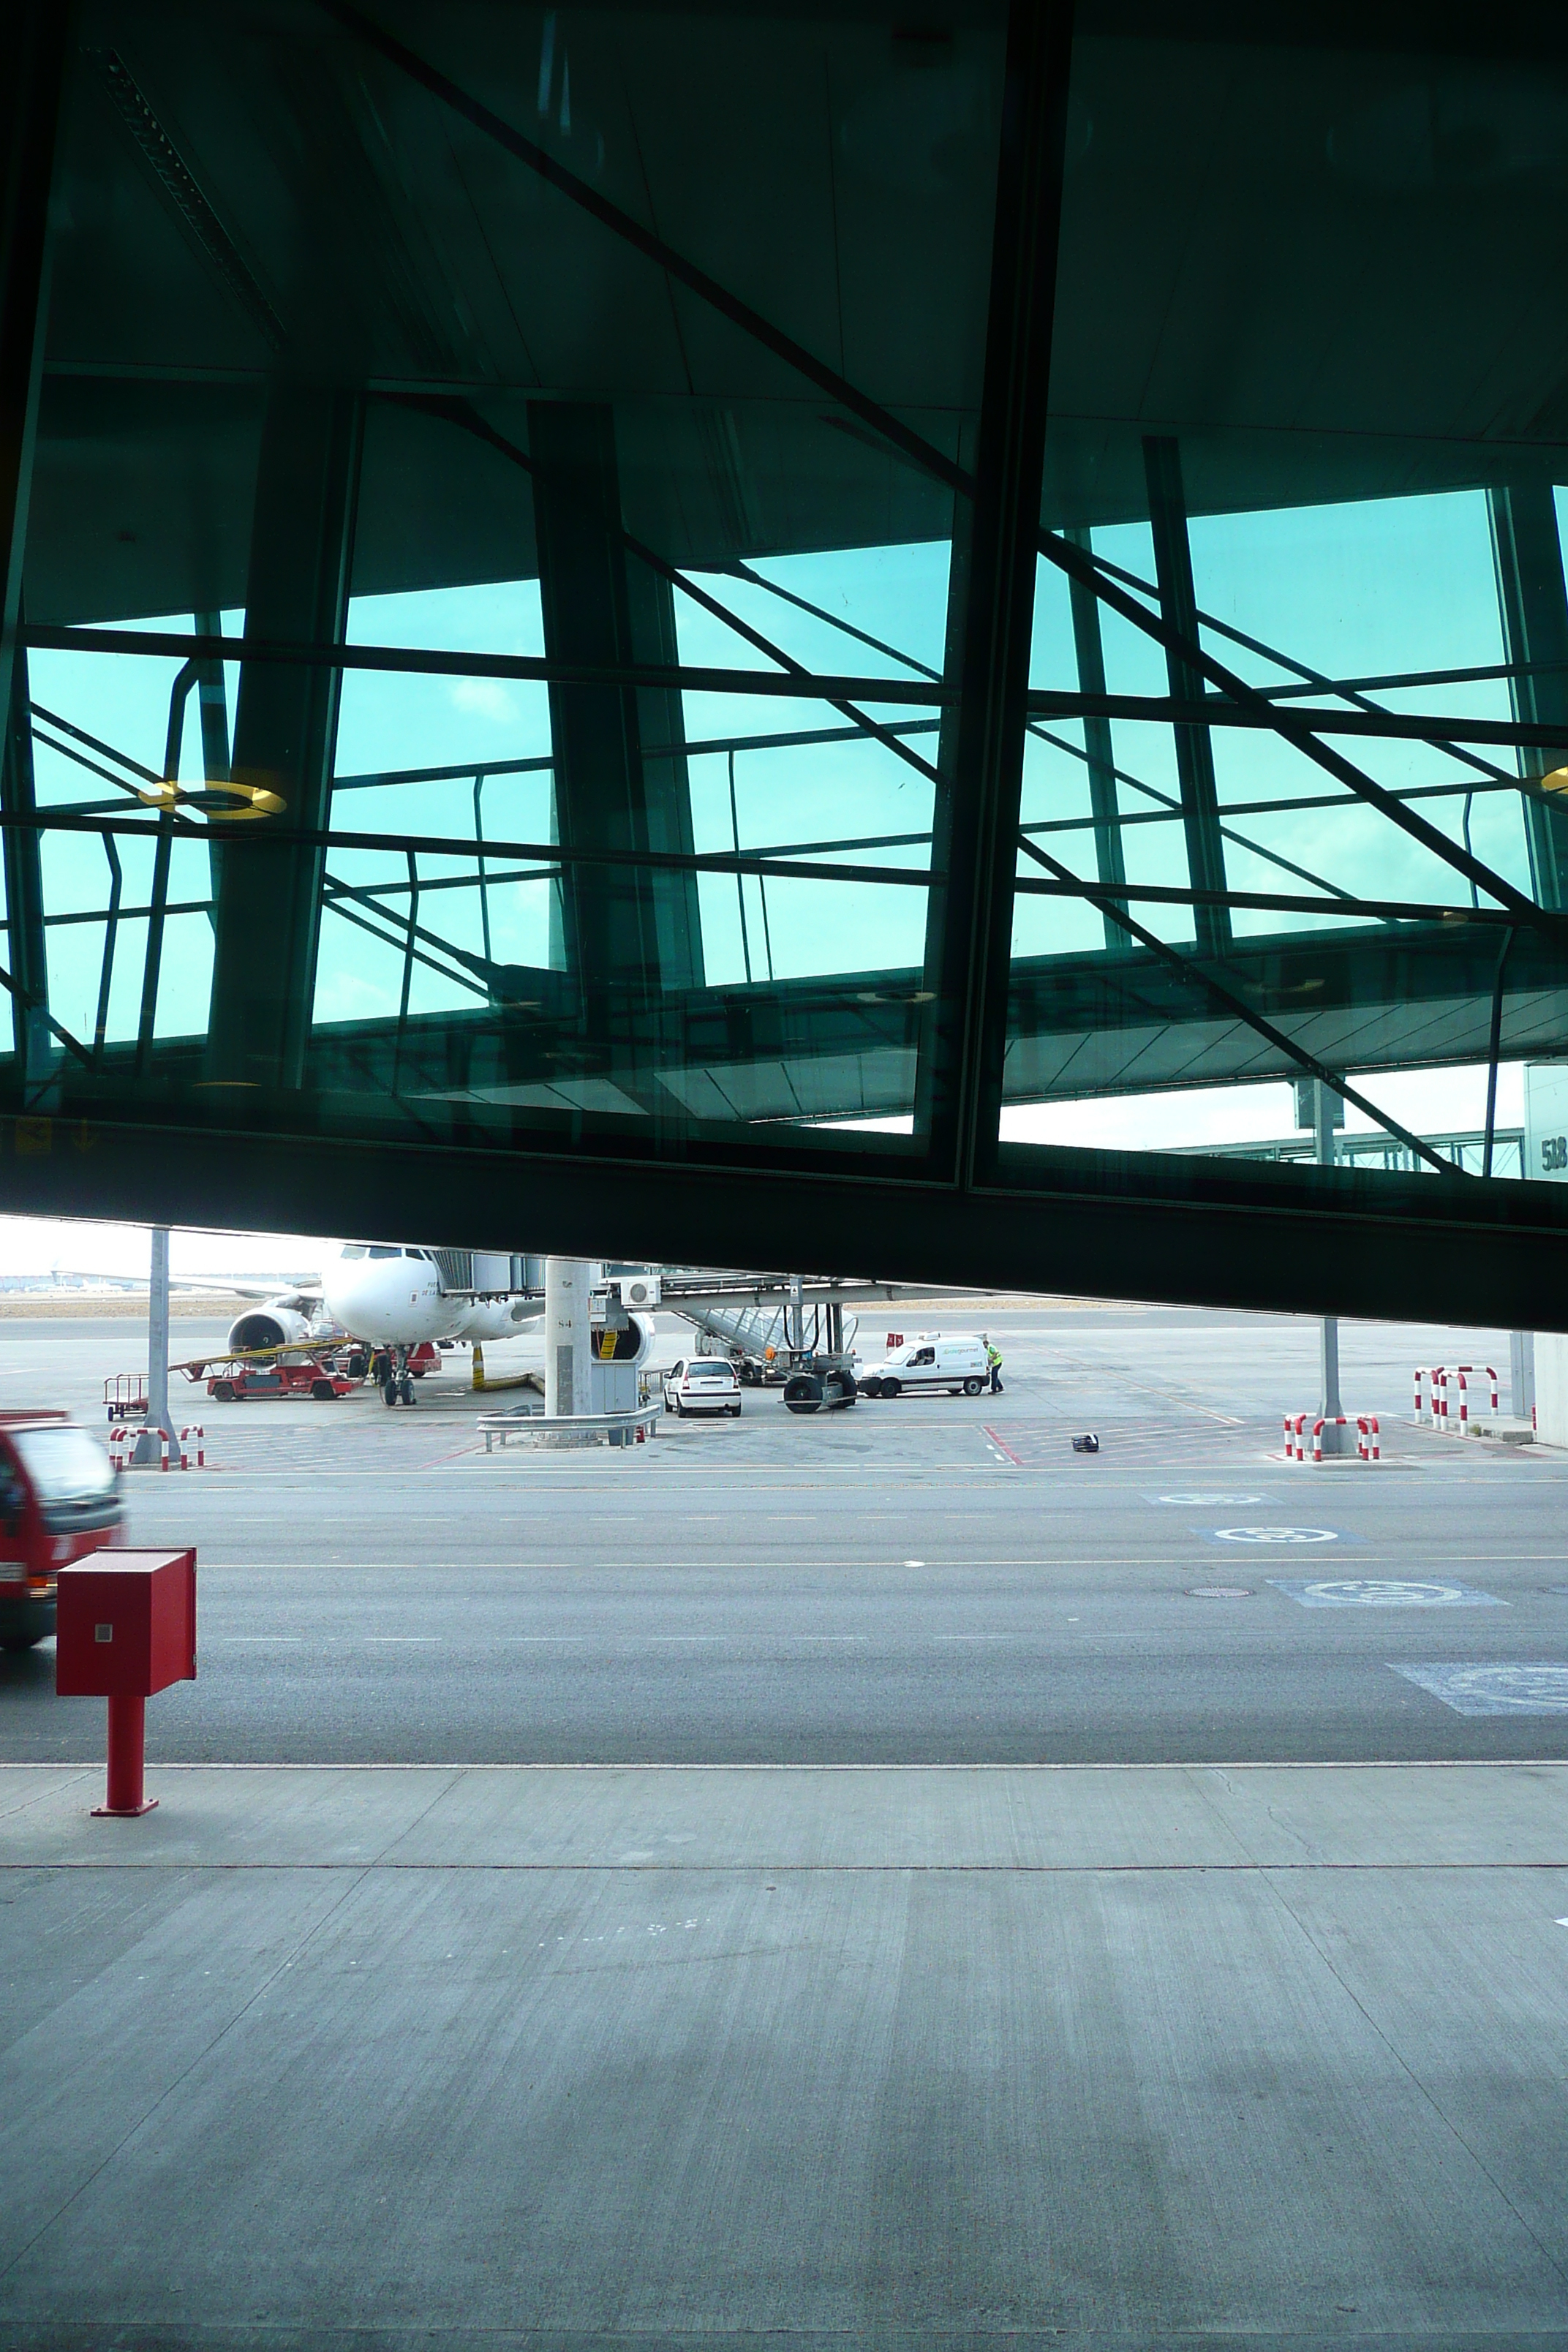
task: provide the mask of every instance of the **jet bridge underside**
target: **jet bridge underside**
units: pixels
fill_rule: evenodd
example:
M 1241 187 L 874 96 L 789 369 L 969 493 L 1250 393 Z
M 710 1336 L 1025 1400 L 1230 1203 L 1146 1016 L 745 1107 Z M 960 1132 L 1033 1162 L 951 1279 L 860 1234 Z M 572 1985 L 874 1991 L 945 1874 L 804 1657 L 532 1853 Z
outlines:
M 443 1133 L 461 1127 L 650 1118 L 708 1131 L 742 1125 L 893 1119 L 912 1110 L 924 1005 L 918 972 L 882 972 L 775 984 L 766 992 L 697 990 L 666 995 L 653 1011 L 628 996 L 598 1000 L 593 1023 L 562 1012 L 441 1016 L 317 1031 L 310 1077 L 320 1099 L 394 1094 Z M 1221 995 L 1191 948 L 1171 961 L 1144 951 L 1016 961 L 1011 979 L 1005 1097 L 1019 1104 L 1292 1076 L 1303 1066 L 1287 1046 L 1337 1071 L 1451 1064 L 1488 1057 L 1502 933 L 1494 923 L 1458 917 L 1444 923 L 1238 942 L 1227 955 Z M 1568 1051 L 1568 988 L 1545 940 L 1521 929 L 1507 950 L 1500 1048 L 1507 1057 Z

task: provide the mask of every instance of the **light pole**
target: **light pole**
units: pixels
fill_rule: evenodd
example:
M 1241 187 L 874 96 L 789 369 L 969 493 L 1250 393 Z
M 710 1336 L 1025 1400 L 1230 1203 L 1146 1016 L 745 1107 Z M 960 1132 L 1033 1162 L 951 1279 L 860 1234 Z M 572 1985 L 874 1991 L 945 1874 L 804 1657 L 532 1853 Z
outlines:
M 1324 1455 L 1340 1455 L 1351 1452 L 1349 1429 L 1337 1425 L 1337 1417 L 1343 1412 L 1341 1401 L 1338 1318 L 1325 1315 L 1321 1325 L 1321 1413 L 1325 1424 L 1321 1433 L 1321 1449 Z M 1333 1112 L 1339 1099 L 1321 1079 L 1313 1082 L 1317 1156 L 1321 1166 L 1332 1167 L 1336 1160 Z
M 145 1423 L 131 1458 L 135 1465 L 146 1465 L 160 1460 L 163 1437 L 174 1444 L 168 1401 L 169 1335 L 169 1269 L 170 1229 L 157 1226 L 152 1230 L 149 1293 L 147 1401 Z

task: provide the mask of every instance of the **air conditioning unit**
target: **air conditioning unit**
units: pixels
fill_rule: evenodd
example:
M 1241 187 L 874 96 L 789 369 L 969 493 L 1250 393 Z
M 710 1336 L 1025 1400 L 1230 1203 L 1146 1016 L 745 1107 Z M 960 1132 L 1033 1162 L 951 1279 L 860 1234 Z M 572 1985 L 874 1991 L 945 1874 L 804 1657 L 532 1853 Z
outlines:
M 646 1310 L 658 1307 L 660 1303 L 661 1288 L 659 1277 L 651 1274 L 620 1277 L 618 1286 L 623 1304 L 630 1310 Z

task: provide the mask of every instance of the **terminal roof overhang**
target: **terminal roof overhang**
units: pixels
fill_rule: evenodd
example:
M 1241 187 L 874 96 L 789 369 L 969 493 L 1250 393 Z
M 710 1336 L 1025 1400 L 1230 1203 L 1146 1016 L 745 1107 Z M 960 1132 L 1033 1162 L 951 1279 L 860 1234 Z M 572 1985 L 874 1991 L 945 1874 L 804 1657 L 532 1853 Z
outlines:
M 681 567 L 946 536 L 949 496 L 749 338 L 584 217 L 318 9 L 303 5 L 291 69 L 221 13 L 150 15 L 125 67 L 192 159 L 262 307 L 236 295 L 133 142 L 106 69 L 79 76 L 65 133 L 79 201 L 58 232 L 27 582 L 34 620 L 98 621 L 239 605 L 264 390 L 279 357 L 266 319 L 286 325 L 294 364 L 379 392 L 372 460 L 407 488 L 362 513 L 355 561 L 359 593 L 534 576 L 527 487 L 451 425 L 395 404 L 462 394 L 503 431 L 534 398 L 616 401 L 629 527 Z M 1141 434 L 1182 433 L 1188 509 L 1195 515 L 1479 485 L 1553 467 L 1549 444 L 1568 427 L 1568 318 L 1542 332 L 1539 289 L 1560 272 L 1568 92 L 1513 47 L 1500 60 L 1488 28 L 1410 20 L 1457 152 L 1468 129 L 1476 157 L 1441 183 L 1408 120 L 1406 61 L 1343 67 L 1366 33 L 1346 11 L 1338 51 L 1323 21 L 1283 88 L 1266 11 L 1237 12 L 1228 41 L 1149 33 L 1169 12 L 1082 8 L 1075 53 L 1043 519 L 1052 528 L 1143 519 Z M 755 109 L 727 108 L 700 154 L 670 131 L 689 112 L 685 58 L 628 8 L 573 11 L 584 88 L 596 61 L 634 121 L 647 184 L 604 189 L 785 329 L 952 456 L 976 404 L 984 288 L 957 258 L 984 241 L 984 168 L 942 185 L 946 237 L 909 255 L 898 233 L 914 165 L 878 147 L 877 77 L 920 70 L 868 21 L 864 116 L 844 155 L 777 152 L 768 20 L 728 8 L 709 20 L 728 74 L 754 65 Z M 482 86 L 499 115 L 534 121 L 530 68 L 495 39 L 505 12 L 452 5 L 420 25 L 423 47 Z M 995 134 L 991 91 L 1001 12 L 971 4 L 942 12 L 973 99 L 961 132 L 982 160 Z M 336 249 L 304 257 L 277 155 L 300 153 Z M 1257 142 L 1266 142 L 1281 215 L 1249 221 L 1255 266 L 1237 275 L 1237 189 L 1256 213 Z M 1359 267 L 1351 233 L 1370 202 L 1384 213 L 1383 259 L 1411 219 L 1398 272 Z M 1282 235 L 1309 173 L 1321 198 L 1321 253 L 1294 256 Z M 479 214 L 486 202 L 512 227 L 505 301 Z M 737 230 L 715 230 L 710 192 L 721 169 Z M 1485 251 L 1485 316 L 1477 316 L 1475 252 Z M 1434 199 L 1452 213 L 1447 239 L 1430 234 Z

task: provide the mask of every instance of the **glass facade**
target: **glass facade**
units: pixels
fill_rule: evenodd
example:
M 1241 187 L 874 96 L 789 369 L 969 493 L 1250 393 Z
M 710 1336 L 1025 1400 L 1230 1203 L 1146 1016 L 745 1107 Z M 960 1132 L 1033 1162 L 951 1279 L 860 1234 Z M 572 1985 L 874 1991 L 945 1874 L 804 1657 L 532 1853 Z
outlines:
M 746 1171 L 821 1172 L 965 1194 L 1118 1187 L 1097 1146 L 1180 1162 L 1268 1146 L 1289 1188 L 1318 1097 L 1345 1099 L 1363 1172 L 1514 1171 L 1506 1065 L 1568 1053 L 1568 615 L 1560 523 L 1568 468 L 1568 352 L 1555 299 L 1568 233 L 1568 41 L 1537 11 L 1493 12 L 1483 29 L 1389 5 L 1278 22 L 1212 6 L 674 7 L 80 0 L 62 35 L 25 9 L 14 57 L 51 103 L 47 207 L 12 201 L 13 258 L 36 224 L 37 275 L 7 279 L 15 487 L 3 876 L 11 1025 L 0 1102 L 14 1113 L 205 1132 Z M 1455 1071 L 1450 1115 L 1401 1116 L 1388 1074 Z M 1485 1124 L 1496 1149 L 1433 1141 Z

